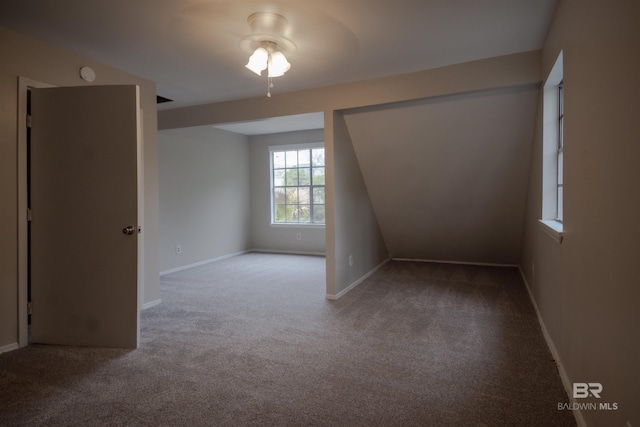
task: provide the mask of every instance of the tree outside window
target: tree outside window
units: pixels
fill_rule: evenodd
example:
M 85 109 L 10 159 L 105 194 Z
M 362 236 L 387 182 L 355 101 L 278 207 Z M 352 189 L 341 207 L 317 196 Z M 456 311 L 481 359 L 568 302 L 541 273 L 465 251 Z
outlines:
M 277 224 L 325 224 L 325 155 L 323 147 L 310 147 L 312 148 L 286 149 L 271 150 L 272 194 L 272 223 Z

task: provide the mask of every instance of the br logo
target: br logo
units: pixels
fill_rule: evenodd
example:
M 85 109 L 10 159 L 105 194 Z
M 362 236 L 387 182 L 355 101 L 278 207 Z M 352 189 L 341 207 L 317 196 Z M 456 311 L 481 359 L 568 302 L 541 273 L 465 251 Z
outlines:
M 591 396 L 597 398 L 601 398 L 600 394 L 603 389 L 602 383 L 573 383 L 573 398 L 587 398 Z

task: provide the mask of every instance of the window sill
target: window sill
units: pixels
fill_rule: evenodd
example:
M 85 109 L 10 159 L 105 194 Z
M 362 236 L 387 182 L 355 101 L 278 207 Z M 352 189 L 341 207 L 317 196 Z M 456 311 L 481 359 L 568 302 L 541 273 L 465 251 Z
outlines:
M 271 227 L 280 228 L 311 228 L 324 229 L 326 225 L 324 224 L 299 223 L 271 223 L 270 225 Z
M 539 220 L 539 223 L 543 231 L 550 236 L 559 243 L 562 243 L 563 239 L 564 231 L 562 223 L 554 220 Z

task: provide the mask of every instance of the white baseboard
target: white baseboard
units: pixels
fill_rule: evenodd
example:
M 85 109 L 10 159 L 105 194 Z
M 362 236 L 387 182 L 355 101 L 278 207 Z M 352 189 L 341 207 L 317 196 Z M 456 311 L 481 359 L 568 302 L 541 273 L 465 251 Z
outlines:
M 557 365 L 558 371 L 564 388 L 572 404 L 574 403 L 572 382 L 569 378 L 553 341 L 549 334 L 535 300 L 531 291 L 531 289 L 522 269 L 523 268 L 518 267 L 521 276 L 526 288 L 535 311 L 546 342 Z M 582 427 L 586 427 L 587 425 L 581 412 L 580 409 L 575 409 L 573 413 L 576 419 L 578 426 Z
M 0 354 L 3 353 L 15 350 L 21 347 L 19 345 L 18 343 L 13 343 L 11 344 L 5 345 L 1 347 L 0 348 Z
M 484 266 L 501 267 L 514 267 L 519 268 L 518 264 L 508 264 L 492 263 L 472 262 L 458 261 L 440 260 L 420 259 L 398 258 L 392 258 L 393 261 L 408 262 L 415 262 L 436 263 L 449 264 L 472 265 Z
M 320 256 L 325 257 L 327 255 L 323 252 L 301 251 L 296 251 L 269 249 L 252 249 L 246 252 L 266 253 L 279 254 L 301 255 Z
M 241 251 L 237 252 L 210 259 L 201 261 L 183 266 L 163 271 L 158 274 L 161 276 L 185 270 L 203 265 L 222 260 L 228 258 L 247 253 L 248 251 Z
M 364 281 L 372 275 L 391 259 L 387 258 L 371 270 L 357 280 L 351 284 L 346 288 L 335 295 L 330 294 L 326 294 L 326 298 L 330 300 L 336 300 L 353 289 Z
M 147 309 L 157 305 L 161 304 L 161 299 L 156 299 L 158 300 L 151 301 L 143 304 L 142 309 Z

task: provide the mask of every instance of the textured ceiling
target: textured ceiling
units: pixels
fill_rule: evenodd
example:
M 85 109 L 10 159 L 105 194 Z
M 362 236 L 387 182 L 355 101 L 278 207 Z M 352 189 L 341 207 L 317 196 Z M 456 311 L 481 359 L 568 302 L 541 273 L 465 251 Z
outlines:
M 297 50 L 288 57 L 293 68 L 283 77 L 275 80 L 274 92 L 286 92 L 415 71 L 540 48 L 553 15 L 557 0 L 283 0 L 267 1 L 245 0 L 62 0 L 3 0 L 0 6 L 0 26 L 37 38 L 156 82 L 159 94 L 176 102 L 159 105 L 160 109 L 265 95 L 267 78 L 260 78 L 243 67 L 249 55 L 239 47 L 242 38 L 252 33 L 246 18 L 254 11 L 276 11 L 288 19 L 287 36 L 297 44 Z

